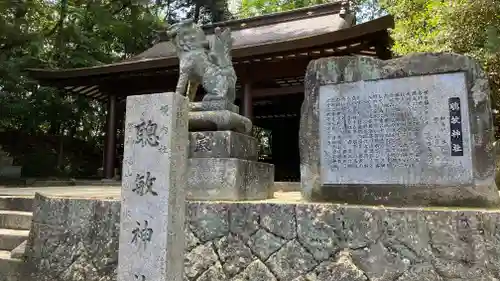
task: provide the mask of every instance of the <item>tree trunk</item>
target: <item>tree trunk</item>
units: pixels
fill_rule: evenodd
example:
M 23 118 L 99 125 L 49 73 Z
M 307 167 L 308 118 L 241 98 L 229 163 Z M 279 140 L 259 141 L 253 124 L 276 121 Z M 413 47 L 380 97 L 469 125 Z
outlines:
M 200 15 L 201 7 L 201 5 L 197 0 L 194 13 L 194 22 L 197 23 L 198 23 Z
M 64 171 L 64 135 L 62 134 L 60 134 L 58 138 L 59 139 L 58 158 L 57 165 L 60 172 L 63 173 Z

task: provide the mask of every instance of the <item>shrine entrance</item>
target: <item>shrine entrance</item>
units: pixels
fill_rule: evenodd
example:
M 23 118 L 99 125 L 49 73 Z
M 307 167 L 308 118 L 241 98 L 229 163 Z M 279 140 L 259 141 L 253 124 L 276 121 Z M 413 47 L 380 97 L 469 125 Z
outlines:
M 394 20 L 390 15 L 360 24 L 355 24 L 355 18 L 346 1 L 336 2 L 246 19 L 241 19 L 207 25 L 202 27 L 207 36 L 212 36 L 216 28 L 230 28 L 234 39 L 232 53 L 233 65 L 238 78 L 236 86 L 240 114 L 252 120 L 253 124 L 269 132 L 269 151 L 258 160 L 275 164 L 275 181 L 300 181 L 299 133 L 300 111 L 304 93 L 304 75 L 309 61 L 330 56 L 361 55 L 389 59 L 391 42 L 388 29 L 394 27 Z M 39 81 L 41 85 L 55 87 L 73 95 L 84 96 L 107 104 L 106 138 L 103 156 L 103 177 L 110 179 L 117 175 L 116 168 L 121 166 L 123 134 L 124 105 L 127 96 L 172 91 L 176 87 L 178 76 L 178 60 L 174 45 L 169 41 L 161 41 L 139 54 L 124 61 L 106 65 L 73 69 L 28 69 L 29 76 Z
M 253 124 L 271 133 L 269 142 L 271 153 L 269 156 L 261 160 L 275 165 L 275 181 L 289 181 L 296 182 L 300 181 L 300 168 L 299 137 L 300 111 L 304 95 L 303 93 L 296 93 L 283 96 L 276 96 L 254 100 L 253 112 L 254 112 Z

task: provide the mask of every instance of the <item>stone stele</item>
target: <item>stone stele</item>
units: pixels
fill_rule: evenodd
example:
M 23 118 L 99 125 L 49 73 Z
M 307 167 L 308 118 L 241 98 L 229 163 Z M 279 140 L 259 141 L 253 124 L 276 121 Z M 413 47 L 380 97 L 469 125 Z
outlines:
M 123 174 L 121 197 L 121 229 L 119 239 L 118 281 L 138 280 L 182 281 L 183 260 L 178 257 L 183 254 L 184 233 L 183 233 L 186 186 L 188 127 L 188 98 L 172 93 L 163 93 L 127 97 L 126 125 L 124 149 Z
M 455 54 L 417 54 L 392 60 L 384 61 L 368 57 L 333 57 L 312 61 L 308 66 L 305 79 L 305 95 L 300 126 L 301 182 L 303 194 L 306 200 L 393 205 L 403 206 L 407 205 L 490 206 L 498 205 L 500 200 L 494 180 L 495 168 L 494 138 L 487 76 L 476 61 L 468 57 Z

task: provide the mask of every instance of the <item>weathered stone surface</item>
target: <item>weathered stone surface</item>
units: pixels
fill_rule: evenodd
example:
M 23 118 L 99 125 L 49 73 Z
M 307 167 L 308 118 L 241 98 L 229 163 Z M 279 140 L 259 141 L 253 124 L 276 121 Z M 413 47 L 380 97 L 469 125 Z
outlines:
M 301 181 L 304 198 L 311 201 L 330 201 L 404 206 L 413 205 L 493 206 L 499 204 L 500 200 L 494 181 L 494 173 L 495 169 L 491 107 L 487 77 L 479 64 L 469 57 L 453 54 L 414 54 L 406 57 L 383 61 L 368 57 L 334 57 L 316 60 L 309 64 L 305 80 L 305 99 L 302 107 L 300 127 Z M 373 96 L 372 91 L 363 91 L 362 81 L 369 81 L 366 85 L 382 79 L 392 79 L 455 72 L 462 72 L 466 78 L 466 97 L 460 97 L 463 118 L 462 131 L 464 150 L 463 155 L 453 159 L 463 158 L 462 172 L 450 172 L 448 167 L 459 167 L 449 161 L 451 148 L 451 134 L 447 139 L 443 138 L 437 146 L 434 141 L 429 145 L 425 136 L 438 133 L 435 125 L 428 122 L 439 122 L 443 127 L 442 131 L 450 133 L 451 115 L 435 120 L 422 120 L 438 111 L 414 115 L 418 113 L 407 103 L 398 103 L 394 98 L 392 103 L 395 107 L 384 106 L 384 111 L 400 109 L 400 114 L 413 125 L 417 136 L 407 137 L 408 142 L 419 140 L 419 147 L 427 151 L 426 155 L 432 155 L 428 162 L 420 163 L 410 160 L 408 164 L 415 164 L 415 168 L 430 167 L 435 170 L 419 180 L 419 176 L 409 168 L 391 168 L 396 174 L 384 180 L 362 182 L 361 174 L 368 179 L 379 176 L 374 173 L 360 172 L 349 178 L 333 181 L 331 177 L 326 178 L 322 171 L 328 167 L 320 167 L 322 153 L 320 139 L 325 130 L 320 128 L 321 108 L 327 104 L 320 102 L 321 89 L 325 90 L 326 85 L 339 85 L 346 94 L 350 91 L 347 87 L 361 87 L 357 93 L 361 97 Z M 428 97 L 428 101 L 433 107 L 436 103 L 444 109 L 451 93 L 444 90 Z M 421 84 L 422 88 L 413 90 L 435 92 L 433 83 Z M 389 149 L 389 153 L 398 153 L 403 149 L 396 147 Z M 348 154 L 347 143 L 340 146 L 346 151 L 340 151 L 341 155 Z M 454 83 L 445 76 L 446 83 L 451 83 L 447 89 L 453 89 Z M 390 172 L 386 167 L 382 167 L 380 175 Z M 331 130 L 344 130 L 334 124 Z M 359 165 L 359 163 L 341 163 L 341 165 Z M 362 83 L 354 85 L 341 84 L 355 82 Z M 371 110 L 356 110 L 365 113 Z M 346 105 L 353 104 L 352 98 Z M 341 159 L 333 156 L 332 161 Z M 379 159 L 374 156 L 365 159 Z M 377 105 L 373 101 L 369 105 Z
M 188 177 L 187 198 L 190 200 L 244 200 L 267 199 L 272 197 L 272 191 L 274 180 L 274 165 L 265 163 L 231 158 L 192 158 L 188 160 Z
M 195 237 L 202 242 L 211 241 L 229 234 L 229 213 L 228 206 L 221 204 L 214 204 L 192 203 L 187 205 L 187 221 L 188 225 Z
M 290 280 L 306 273 L 315 267 L 317 264 L 312 255 L 308 253 L 306 249 L 296 240 L 292 240 L 286 244 L 277 252 L 268 259 L 266 263 L 279 280 Z
M 223 270 L 221 264 L 217 261 L 215 264 L 210 267 L 207 271 L 203 272 L 197 280 L 200 281 L 211 281 L 218 280 L 223 281 L 228 280 L 226 275 Z
M 58 281 L 69 280 L 116 280 L 116 272 L 118 260 L 118 243 L 120 220 L 120 201 L 76 200 L 47 198 L 37 193 L 35 197 L 33 221 L 25 253 L 28 261 L 33 260 L 38 262 L 28 264 L 29 272 L 24 272 L 37 280 L 54 280 Z M 77 223 L 81 223 L 83 227 L 77 227 Z M 89 276 L 87 272 L 92 272 Z
M 361 249 L 353 250 L 353 258 L 360 269 L 364 271 L 371 280 L 393 280 L 409 268 L 410 260 L 403 257 L 401 253 L 394 251 L 390 248 L 385 247 L 381 241 L 378 241 Z
M 228 110 L 238 114 L 239 112 L 239 107 L 232 103 L 227 100 L 223 99 L 225 100 L 216 100 L 197 102 L 191 102 L 190 105 L 190 111 L 209 111 Z
M 245 134 L 249 134 L 252 128 L 252 124 L 251 120 L 243 116 L 228 110 L 222 110 L 218 111 L 209 111 L 189 112 L 189 131 L 224 131 L 226 130 L 233 131 Z
M 256 139 L 250 136 L 230 131 L 206 131 L 202 132 L 190 132 L 189 158 L 234 158 L 257 161 L 258 157 L 258 143 Z
M 185 235 L 186 233 L 185 240 L 185 248 L 186 250 L 190 250 L 196 246 L 200 244 L 200 240 L 196 237 L 194 235 L 189 226 L 187 225 L 185 228 Z
M 417 264 L 413 265 L 410 269 L 403 273 L 396 281 L 404 280 L 408 280 L 431 281 L 443 281 L 444 279 L 437 273 L 432 265 L 427 263 L 423 263 L 425 264 Z
M 185 201 L 187 181 L 186 177 L 188 153 L 186 143 L 188 139 L 188 98 L 172 93 L 156 94 L 131 96 L 127 97 L 124 145 L 123 175 L 121 193 L 121 205 L 119 247 L 118 281 L 130 280 L 134 276 L 140 276 L 136 279 L 148 279 L 160 281 L 183 281 L 183 260 L 178 258 L 184 253 Z M 83 212 L 85 217 L 93 215 L 92 210 L 78 208 L 78 212 Z M 83 223 L 77 223 L 89 227 Z
M 250 264 L 241 274 L 230 280 L 233 281 L 277 281 L 277 279 L 270 270 L 266 266 L 263 262 L 259 260 L 256 260 Z
M 260 205 L 256 204 L 248 203 L 240 203 L 238 204 L 231 204 L 229 207 L 229 211 L 231 215 L 229 218 L 230 229 L 231 233 L 233 233 L 241 237 L 247 241 L 255 233 L 259 230 L 260 214 Z
M 207 243 L 200 245 L 189 252 L 185 255 L 184 262 L 184 269 L 185 275 L 189 278 L 196 278 L 198 277 L 217 261 L 217 255 L 214 249 L 212 241 Z
M 339 249 L 341 240 L 339 230 L 335 224 L 334 217 L 335 214 L 338 209 L 333 209 L 329 206 L 319 205 L 305 205 L 296 207 L 297 225 L 297 231 L 298 239 L 311 253 L 317 260 L 322 260 L 326 259 Z
M 316 267 L 313 273 L 305 277 L 306 280 L 317 281 L 330 281 L 332 276 L 335 276 L 337 281 L 363 281 L 368 280 L 364 272 L 357 267 L 354 263 L 352 259 L 351 255 L 349 251 L 343 250 L 337 256 L 335 261 L 327 261 L 323 262 Z M 378 280 L 377 278 L 372 280 Z
M 234 276 L 243 270 L 252 262 L 254 258 L 250 250 L 240 239 L 233 235 L 228 235 L 230 236 L 224 237 L 215 243 L 217 249 L 218 255 L 223 265 L 224 272 L 226 273 L 229 278 Z
M 263 229 L 258 229 L 256 233 L 251 236 L 248 242 L 249 246 L 256 255 L 262 260 L 267 260 L 268 257 L 277 251 L 285 244 L 287 240 L 281 238 L 270 232 Z
M 365 207 L 311 203 L 280 204 L 272 203 L 188 202 L 186 208 L 187 217 L 185 231 L 190 238 L 184 256 L 184 281 L 266 281 L 270 280 L 317 281 L 341 280 L 346 281 L 435 281 L 492 281 L 500 279 L 500 210 L 467 210 Z M 23 270 L 30 273 L 35 280 L 46 281 L 72 281 L 77 280 L 94 281 L 115 280 L 118 255 L 119 211 L 120 201 L 78 200 L 47 198 L 37 195 L 35 203 L 37 210 L 34 215 L 34 221 L 26 249 L 27 263 Z M 77 221 L 89 227 L 89 231 L 69 226 Z M 58 213 L 66 219 L 54 220 L 53 213 Z M 91 209 L 92 216 L 77 210 Z M 320 249 L 321 243 L 325 245 L 325 252 Z M 328 234 L 335 238 L 327 239 Z
M 277 235 L 286 239 L 292 239 L 296 237 L 296 218 L 294 209 L 294 205 L 282 204 L 267 204 L 261 206 L 260 211 L 260 225 L 265 229 Z

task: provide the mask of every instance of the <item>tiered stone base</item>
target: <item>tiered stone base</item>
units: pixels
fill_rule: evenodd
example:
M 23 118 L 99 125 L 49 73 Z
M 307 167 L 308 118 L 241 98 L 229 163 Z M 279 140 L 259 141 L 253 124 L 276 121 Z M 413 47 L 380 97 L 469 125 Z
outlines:
M 188 160 L 188 187 L 187 198 L 191 200 L 254 200 L 272 198 L 272 190 L 274 178 L 274 167 L 270 164 L 233 158 L 194 158 Z
M 274 179 L 274 165 L 258 162 L 258 141 L 250 135 L 252 124 L 249 119 L 236 113 L 239 107 L 226 101 L 210 101 L 210 102 L 191 103 L 191 111 L 189 115 L 190 136 L 189 145 L 188 177 L 187 198 L 191 200 L 254 200 L 271 198 Z
M 448 281 L 483 281 L 500 280 L 500 211 L 432 209 L 389 208 L 337 205 L 332 204 L 272 203 L 266 201 L 259 203 L 188 202 L 187 207 L 185 266 L 185 281 L 275 281 L 280 280 L 303 281 L 365 281 L 369 280 L 390 281 Z M 118 256 L 119 215 L 120 201 L 53 199 L 37 196 L 34 206 L 33 226 L 27 246 L 28 266 L 24 271 L 30 273 L 39 281 L 50 280 L 73 281 L 80 280 L 93 281 L 116 280 L 115 272 Z
M 242 133 L 248 133 L 252 130 L 252 125 L 251 121 L 247 118 L 231 111 L 227 110 L 222 110 L 218 111 L 209 111 L 189 112 L 189 131 L 216 131 L 230 130 Z

